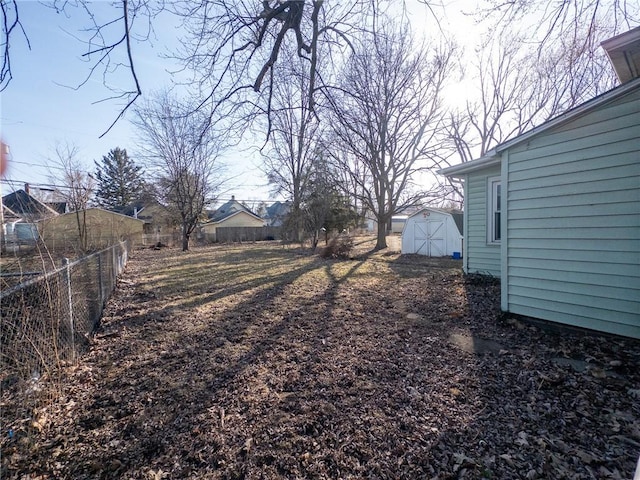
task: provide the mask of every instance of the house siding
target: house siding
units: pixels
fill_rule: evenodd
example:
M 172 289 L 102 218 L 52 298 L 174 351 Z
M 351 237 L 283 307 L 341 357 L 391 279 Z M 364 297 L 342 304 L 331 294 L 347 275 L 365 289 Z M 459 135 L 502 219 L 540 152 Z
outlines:
M 500 176 L 500 165 L 467 175 L 465 188 L 467 194 L 466 205 L 466 216 L 464 249 L 466 273 L 482 273 L 500 277 L 501 271 L 500 245 L 487 244 L 487 224 L 488 178 Z
M 502 280 L 507 282 L 507 308 L 510 312 L 562 323 L 640 338 L 640 91 L 636 91 L 600 107 L 564 125 L 534 137 L 509 149 L 506 160 L 507 190 L 507 228 L 506 269 Z M 479 179 L 475 199 L 468 199 L 479 209 L 485 208 L 486 201 L 481 200 Z M 475 210 L 474 215 L 483 218 L 487 215 Z
M 255 217 L 244 212 L 240 212 L 240 213 L 222 221 L 218 223 L 217 227 L 260 227 L 264 225 L 264 220 Z
M 231 227 L 262 227 L 265 225 L 265 221 L 246 212 L 240 212 L 229 217 L 217 222 L 213 222 L 202 225 L 202 233 L 207 241 L 211 241 L 213 242 L 217 241 L 217 237 L 216 232 L 218 228 Z

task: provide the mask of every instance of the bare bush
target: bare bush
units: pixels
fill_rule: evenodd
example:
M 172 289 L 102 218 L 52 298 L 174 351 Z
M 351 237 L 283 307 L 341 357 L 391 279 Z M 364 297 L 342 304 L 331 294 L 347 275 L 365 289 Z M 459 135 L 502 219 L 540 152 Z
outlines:
M 350 235 L 342 234 L 331 238 L 326 246 L 322 250 L 320 254 L 321 258 L 344 259 L 348 259 L 351 257 L 351 253 L 354 247 L 354 240 Z

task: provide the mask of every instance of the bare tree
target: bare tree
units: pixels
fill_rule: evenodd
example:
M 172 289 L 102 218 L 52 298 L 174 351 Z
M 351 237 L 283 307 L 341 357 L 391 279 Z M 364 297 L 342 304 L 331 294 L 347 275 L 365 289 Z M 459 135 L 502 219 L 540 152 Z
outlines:
M 278 79 L 272 68 L 279 62 L 286 61 L 283 47 L 290 45 L 299 57 L 305 59 L 310 80 L 307 90 L 307 101 L 311 110 L 315 109 L 315 99 L 318 89 L 323 88 L 327 75 L 317 63 L 322 56 L 329 56 L 338 61 L 350 44 L 354 34 L 362 31 L 369 24 L 363 19 L 388 5 L 401 6 L 406 3 L 386 0 L 354 0 L 350 2 L 327 2 L 320 0 L 177 0 L 170 2 L 154 2 L 147 0 L 121 0 L 99 5 L 88 0 L 48 0 L 40 3 L 68 16 L 83 15 L 86 19 L 86 27 L 80 36 L 87 47 L 83 56 L 90 63 L 90 74 L 80 85 L 97 75 L 105 77 L 123 68 L 129 73 L 130 87 L 114 92 L 111 98 L 121 100 L 123 108 L 115 123 L 143 92 L 136 72 L 135 41 L 144 41 L 152 35 L 155 17 L 170 7 L 173 12 L 183 17 L 188 31 L 182 51 L 176 55 L 185 61 L 185 67 L 196 71 L 202 90 L 202 105 L 210 101 L 220 107 L 232 99 L 236 109 L 238 101 L 256 112 L 270 112 L 269 100 L 260 105 L 251 97 L 244 95 L 250 91 L 266 90 L 268 100 Z M 551 45 L 556 51 L 564 44 L 594 52 L 603 35 L 610 36 L 640 23 L 640 4 L 621 0 L 563 0 L 550 4 L 546 1 L 517 0 L 511 1 L 485 0 L 481 15 L 492 21 L 498 30 L 508 29 L 525 19 L 534 19 L 529 30 L 532 40 L 539 42 L 541 51 Z M 2 54 L 2 66 L 0 70 L 0 91 L 7 87 L 12 78 L 10 43 L 23 37 L 29 45 L 28 32 L 24 31 L 20 15 L 20 3 L 16 0 L 1 1 L 3 31 L 0 39 Z M 426 5 L 431 14 L 435 3 L 428 0 L 415 0 Z
M 579 48 L 595 52 L 599 45 L 599 41 L 636 26 L 640 21 L 640 4 L 623 0 L 563 0 L 552 2 L 541 0 L 515 0 L 506 2 L 498 0 L 485 0 L 484 5 L 478 10 L 479 16 L 490 21 L 499 32 L 507 32 L 518 24 L 525 24 L 529 40 L 537 42 L 541 52 L 545 49 L 561 43 L 568 45 L 579 45 Z M 419 0 L 423 3 L 429 3 L 428 0 Z
M 179 219 L 182 229 L 182 251 L 188 250 L 191 235 L 197 227 L 206 206 L 214 200 L 214 195 L 222 184 L 221 175 L 224 169 L 219 157 L 223 149 L 223 143 L 220 136 L 216 135 L 211 128 L 209 117 L 199 112 L 190 112 L 190 108 L 182 104 L 165 91 L 156 95 L 154 99 L 136 108 L 136 117 L 133 122 L 139 129 L 143 154 L 148 163 L 148 171 L 156 174 L 156 179 L 164 201 Z
M 10 48 L 10 40 L 15 30 L 19 30 L 24 36 L 30 49 L 29 42 L 21 22 L 19 12 L 19 6 L 17 0 L 1 1 L 0 6 L 2 13 L 3 36 L 1 40 L 0 46 L 2 50 L 2 65 L 0 69 L 0 91 L 3 91 L 8 85 L 12 79 Z
M 310 238 L 313 250 L 317 245 L 321 228 L 327 231 L 335 226 L 342 217 L 347 218 L 340 203 L 345 197 L 338 194 L 336 175 L 322 152 L 322 142 L 323 130 L 320 117 L 308 107 L 307 96 L 309 80 L 303 61 L 292 59 L 289 64 L 273 67 L 276 74 L 289 81 L 275 83 L 272 100 L 271 134 L 263 152 L 264 159 L 263 166 L 269 180 L 275 191 L 285 195 L 290 203 L 290 210 L 285 223 L 287 233 L 300 242 Z M 348 226 L 345 219 L 343 229 Z
M 538 53 L 537 47 L 513 31 L 505 32 L 501 35 L 489 34 L 489 39 L 478 46 L 465 73 L 468 99 L 463 107 L 450 110 L 447 126 L 451 156 L 443 155 L 442 164 L 449 165 L 482 157 L 494 147 L 615 86 L 615 75 L 603 55 L 593 59 L 592 53 L 584 48 L 585 42 L 579 41 L 575 44 L 560 43 L 555 50 L 549 44 L 543 53 Z M 460 185 L 451 182 L 452 189 L 461 196 Z
M 278 71 L 287 70 L 288 81 L 275 83 L 273 91 L 272 104 L 272 113 L 268 127 L 271 131 L 268 142 L 263 149 L 263 168 L 271 185 L 277 193 L 284 194 L 291 203 L 288 225 L 297 241 L 301 241 L 304 223 L 302 207 L 302 203 L 309 181 L 314 162 L 318 154 L 318 140 L 320 133 L 320 120 L 311 110 L 306 100 L 306 96 L 309 80 L 302 61 L 292 60 L 290 64 L 276 67 Z
M 274 73 L 274 67 L 280 62 L 288 62 L 290 58 L 286 47 L 305 60 L 309 81 L 306 92 L 306 102 L 313 112 L 318 90 L 322 88 L 328 75 L 320 65 L 321 58 L 328 58 L 327 67 L 339 62 L 354 35 L 367 27 L 366 16 L 380 10 L 382 5 L 404 5 L 404 1 L 376 0 L 355 0 L 348 2 L 326 2 L 322 0 L 178 0 L 156 2 L 148 0 L 118 0 L 106 3 L 98 3 L 87 0 L 42 0 L 42 4 L 70 17 L 85 16 L 86 28 L 76 34 L 87 46 L 83 57 L 91 67 L 88 75 L 77 87 L 100 75 L 106 88 L 111 88 L 107 77 L 123 70 L 129 73 L 129 87 L 112 92 L 109 99 L 122 102 L 121 112 L 108 128 L 106 134 L 143 93 L 136 69 L 135 43 L 153 36 L 155 20 L 159 14 L 169 11 L 183 18 L 183 47 L 173 57 L 183 61 L 185 70 L 194 72 L 194 82 L 189 84 L 199 86 L 200 104 L 193 107 L 198 109 L 210 103 L 215 108 L 237 113 L 240 106 L 245 107 L 249 115 L 270 114 L 270 100 L 275 83 L 282 81 Z M 24 31 L 20 18 L 20 3 L 16 0 L 1 1 L 4 31 L 1 37 L 3 55 L 0 73 L 0 91 L 7 87 L 11 79 L 10 42 L 20 38 L 15 32 L 22 33 L 28 45 L 28 32 Z
M 119 114 L 100 137 L 106 134 L 142 94 L 142 88 L 137 74 L 133 43 L 147 40 L 153 31 L 153 20 L 164 8 L 164 2 L 156 2 L 148 0 L 121 0 L 100 3 L 87 0 L 44 0 L 40 2 L 43 8 L 51 8 L 63 16 L 84 18 L 85 27 L 81 31 L 73 33 L 86 48 L 81 58 L 89 64 L 89 71 L 85 78 L 80 80 L 74 88 L 79 88 L 98 76 L 108 90 L 107 99 L 122 102 L 122 108 Z M 22 25 L 20 14 L 20 2 L 16 0 L 3 0 L 0 4 L 2 14 L 3 30 L 0 40 L 0 47 L 2 51 L 2 65 L 0 69 L 0 91 L 6 90 L 12 79 L 10 43 L 17 41 L 16 32 L 20 33 L 30 49 L 29 35 Z M 107 77 L 123 70 L 129 75 L 129 86 L 124 89 L 115 89 L 112 82 L 107 82 Z
M 349 46 L 354 33 L 362 30 L 365 24 L 363 20 L 369 12 L 378 8 L 378 1 L 358 0 L 347 2 L 326 2 L 322 0 L 261 1 L 253 0 L 185 0 L 176 2 L 176 12 L 184 17 L 188 35 L 184 40 L 182 50 L 179 55 L 187 68 L 195 72 L 200 86 L 201 105 L 211 104 L 213 109 L 232 109 L 235 115 L 242 111 L 250 119 L 258 115 L 270 116 L 273 112 L 273 98 L 279 85 L 290 80 L 282 75 L 286 70 L 277 70 L 278 65 L 292 63 L 302 58 L 307 81 L 303 97 L 307 109 L 313 113 L 316 109 L 317 92 L 324 86 L 324 81 L 329 74 L 323 67 L 339 63 L 342 55 Z M 267 137 L 271 130 L 271 124 L 267 122 Z
M 69 143 L 58 143 L 55 148 L 55 158 L 51 159 L 52 174 L 60 196 L 65 199 L 69 210 L 74 212 L 78 231 L 79 245 L 84 252 L 89 248 L 86 219 L 86 212 L 95 187 L 95 181 L 80 160 L 78 147 Z
M 436 166 L 434 162 L 441 117 L 440 95 L 449 67 L 452 51 L 448 46 L 431 52 L 424 46 L 416 47 L 407 28 L 392 28 L 388 30 L 381 30 L 363 40 L 361 50 L 350 56 L 339 90 L 335 89 L 328 98 L 332 113 L 331 126 L 333 139 L 326 150 L 349 176 L 356 188 L 355 192 L 361 201 L 373 214 L 378 224 L 377 249 L 386 248 L 386 230 L 393 214 L 417 203 L 429 194 L 424 191 L 412 191 L 413 181 L 420 172 L 428 171 Z

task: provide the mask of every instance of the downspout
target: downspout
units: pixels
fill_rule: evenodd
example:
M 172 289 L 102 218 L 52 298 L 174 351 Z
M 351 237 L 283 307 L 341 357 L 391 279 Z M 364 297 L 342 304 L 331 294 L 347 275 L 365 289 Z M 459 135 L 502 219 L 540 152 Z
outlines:
M 501 155 L 501 220 L 501 240 L 500 244 L 501 272 L 501 310 L 506 312 L 509 311 L 509 277 L 508 272 L 509 262 L 508 253 L 509 255 L 508 244 L 508 216 L 509 168 L 509 150 L 505 150 Z
M 467 243 L 469 228 L 469 223 L 468 194 L 469 174 L 463 176 L 464 181 L 463 190 L 463 197 L 465 202 L 464 206 L 463 219 L 463 260 L 463 270 L 465 273 L 469 273 L 469 269 L 468 267 L 469 263 L 468 242 Z

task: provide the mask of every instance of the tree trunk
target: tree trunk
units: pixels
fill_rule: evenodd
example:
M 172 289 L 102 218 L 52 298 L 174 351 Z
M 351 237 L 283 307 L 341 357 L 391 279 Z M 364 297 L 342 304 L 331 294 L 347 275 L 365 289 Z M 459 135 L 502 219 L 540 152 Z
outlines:
M 190 235 L 188 233 L 184 232 L 183 231 L 182 242 L 182 251 L 188 251 L 189 249 L 189 239 Z
M 79 238 L 79 245 L 83 252 L 87 252 L 88 245 L 86 227 L 86 209 L 82 210 L 82 220 L 80 216 L 81 215 L 80 210 L 76 209 L 76 221 L 78 230 Z
M 386 237 L 386 222 L 381 222 L 379 223 L 378 224 L 377 241 L 376 243 L 375 250 L 379 250 L 387 248 Z

